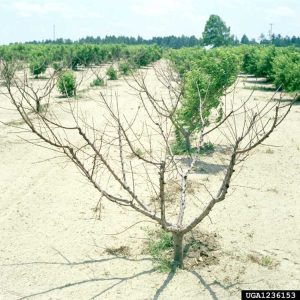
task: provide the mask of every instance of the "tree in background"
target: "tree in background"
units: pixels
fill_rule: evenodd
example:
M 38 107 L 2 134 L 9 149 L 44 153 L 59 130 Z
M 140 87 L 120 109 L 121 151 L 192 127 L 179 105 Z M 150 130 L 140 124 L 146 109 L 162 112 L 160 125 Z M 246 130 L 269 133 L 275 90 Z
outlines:
M 203 44 L 206 45 L 213 45 L 214 47 L 218 47 L 223 45 L 227 45 L 231 43 L 232 42 L 232 38 L 230 35 L 230 27 L 227 27 L 224 21 L 217 15 L 211 15 L 205 26 L 205 28 L 203 34 Z
M 247 35 L 244 34 L 241 39 L 241 44 L 249 44 L 250 42 L 247 36 Z
M 76 95 L 76 78 L 73 72 L 68 70 L 67 70 L 59 76 L 57 84 L 58 89 L 61 94 L 67 97 L 71 97 L 75 95 Z
M 31 74 L 35 76 L 36 80 L 40 74 L 44 73 L 47 69 L 47 62 L 45 58 L 43 57 L 37 57 L 33 58 L 29 65 L 30 70 Z

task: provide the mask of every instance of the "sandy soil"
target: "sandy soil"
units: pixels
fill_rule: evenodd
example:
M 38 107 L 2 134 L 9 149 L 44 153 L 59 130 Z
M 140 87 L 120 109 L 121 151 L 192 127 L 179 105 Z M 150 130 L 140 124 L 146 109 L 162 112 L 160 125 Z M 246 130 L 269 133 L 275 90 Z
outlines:
M 105 202 L 102 208 L 101 219 L 97 218 L 94 211 L 99 195 L 73 166 L 63 158 L 49 159 L 55 156 L 51 151 L 31 145 L 22 139 L 25 135 L 17 129 L 0 125 L 0 275 L 0 299 L 189 299 L 240 299 L 240 289 L 297 289 L 300 281 L 300 206 L 298 202 L 300 194 L 300 105 L 295 105 L 285 121 L 266 142 L 267 146 L 261 146 L 247 160 L 234 180 L 230 195 L 226 200 L 214 208 L 210 219 L 206 219 L 196 231 L 214 237 L 217 247 L 218 264 L 199 266 L 169 274 L 156 272 L 149 256 L 142 253 L 147 239 L 146 227 L 153 228 L 152 223 L 142 223 L 121 234 L 115 235 L 134 223 L 146 219 L 135 212 Z M 129 93 L 127 83 L 122 79 L 108 84 L 119 92 L 120 108 L 126 112 L 134 111 L 135 97 Z M 19 116 L 13 111 L 8 99 L 0 93 L 0 121 L 18 125 Z M 93 111 L 97 104 L 91 99 L 97 95 L 96 89 L 82 94 L 82 100 L 87 110 Z M 237 88 L 237 97 L 246 97 L 249 93 L 247 87 L 259 84 L 251 82 L 240 82 Z M 122 246 L 129 247 L 129 254 L 125 257 L 109 255 L 106 250 Z M 270 97 L 273 91 L 257 90 L 253 96 L 259 101 Z M 158 84 L 150 69 L 148 82 L 154 90 Z M 215 177 L 219 175 L 207 172 L 206 176 Z

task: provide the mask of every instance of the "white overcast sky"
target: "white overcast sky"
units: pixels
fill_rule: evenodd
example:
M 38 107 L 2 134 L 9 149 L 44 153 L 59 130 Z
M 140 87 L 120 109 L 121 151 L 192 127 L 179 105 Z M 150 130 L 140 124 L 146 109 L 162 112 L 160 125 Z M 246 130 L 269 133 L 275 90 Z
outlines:
M 53 35 L 53 24 L 56 24 L 56 37 L 76 39 L 87 36 L 123 35 L 130 36 L 140 35 L 146 38 L 155 36 L 178 35 L 193 35 L 200 37 L 206 22 L 210 14 L 218 14 L 231 28 L 231 32 L 240 38 L 244 32 L 251 38 L 258 38 L 261 33 L 268 34 L 270 23 L 274 23 L 274 30 L 276 34 L 300 36 L 300 0 L 184 0 L 59 0 L 0 0 L 0 45 L 12 42 L 21 42 L 34 40 L 51 39 Z

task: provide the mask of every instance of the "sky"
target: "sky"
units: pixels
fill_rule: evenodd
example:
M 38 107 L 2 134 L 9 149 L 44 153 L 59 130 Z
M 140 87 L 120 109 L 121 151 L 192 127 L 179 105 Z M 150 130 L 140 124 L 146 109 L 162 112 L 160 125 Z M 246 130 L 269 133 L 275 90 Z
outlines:
M 231 27 L 231 33 L 240 38 L 244 33 L 250 38 L 258 38 L 262 32 L 267 35 L 270 28 L 270 23 L 274 23 L 273 30 L 275 34 L 300 36 L 300 0 L 184 0 L 58 0 L 0 0 L 0 44 L 6 44 L 12 42 L 20 42 L 53 38 L 53 27 L 55 23 L 56 33 L 56 38 L 69 38 L 74 40 L 88 36 L 123 35 L 135 37 L 139 35 L 145 38 L 150 38 L 154 36 L 183 35 L 201 37 L 206 22 L 211 14 L 217 14 L 225 21 L 226 25 Z

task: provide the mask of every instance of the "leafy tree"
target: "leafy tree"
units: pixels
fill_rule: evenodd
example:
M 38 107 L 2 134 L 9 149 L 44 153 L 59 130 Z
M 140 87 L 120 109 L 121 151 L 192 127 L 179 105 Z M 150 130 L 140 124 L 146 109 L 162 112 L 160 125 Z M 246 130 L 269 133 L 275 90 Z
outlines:
M 241 44 L 249 44 L 250 42 L 247 36 L 247 35 L 244 34 L 241 39 Z
M 205 28 L 203 34 L 203 41 L 204 45 L 213 45 L 214 47 L 218 47 L 223 45 L 227 45 L 231 43 L 232 39 L 230 35 L 230 27 L 227 27 L 224 21 L 217 15 L 211 15 L 205 26 Z
M 273 64 L 272 66 L 273 60 L 274 60 L 276 55 L 276 51 L 275 47 L 270 46 L 265 48 L 264 48 L 259 52 L 259 56 L 257 62 L 257 69 L 255 73 L 253 73 L 257 76 L 262 76 L 268 78 L 266 79 L 271 79 L 273 75 Z
M 35 57 L 37 58 L 33 58 L 29 66 L 31 74 L 33 74 L 35 77 L 36 79 L 42 73 L 44 73 L 47 69 L 47 63 L 45 58 L 43 57 Z
M 73 72 L 69 71 L 66 71 L 60 75 L 58 79 L 57 85 L 58 89 L 62 95 L 69 97 L 76 95 L 76 78 Z
M 282 87 L 289 92 L 300 91 L 300 52 L 293 49 L 289 49 L 289 50 L 282 53 L 275 58 L 273 64 L 274 80 L 274 84 L 278 87 Z
M 190 138 L 194 132 L 198 131 L 205 126 L 209 126 L 209 118 L 213 109 L 217 109 L 220 119 L 222 116 L 223 111 L 221 105 L 220 99 L 226 89 L 236 81 L 239 69 L 239 65 L 238 56 L 225 49 L 216 49 L 216 50 L 209 52 L 202 56 L 201 60 L 193 63 L 190 70 L 185 74 L 183 92 L 184 97 L 181 108 L 177 110 L 176 120 L 178 127 L 175 133 L 176 137 L 176 141 L 175 148 L 180 149 L 181 152 L 188 152 L 192 151 Z M 201 99 L 206 104 L 201 106 L 202 114 L 199 113 Z M 201 114 L 201 119 L 198 118 Z

